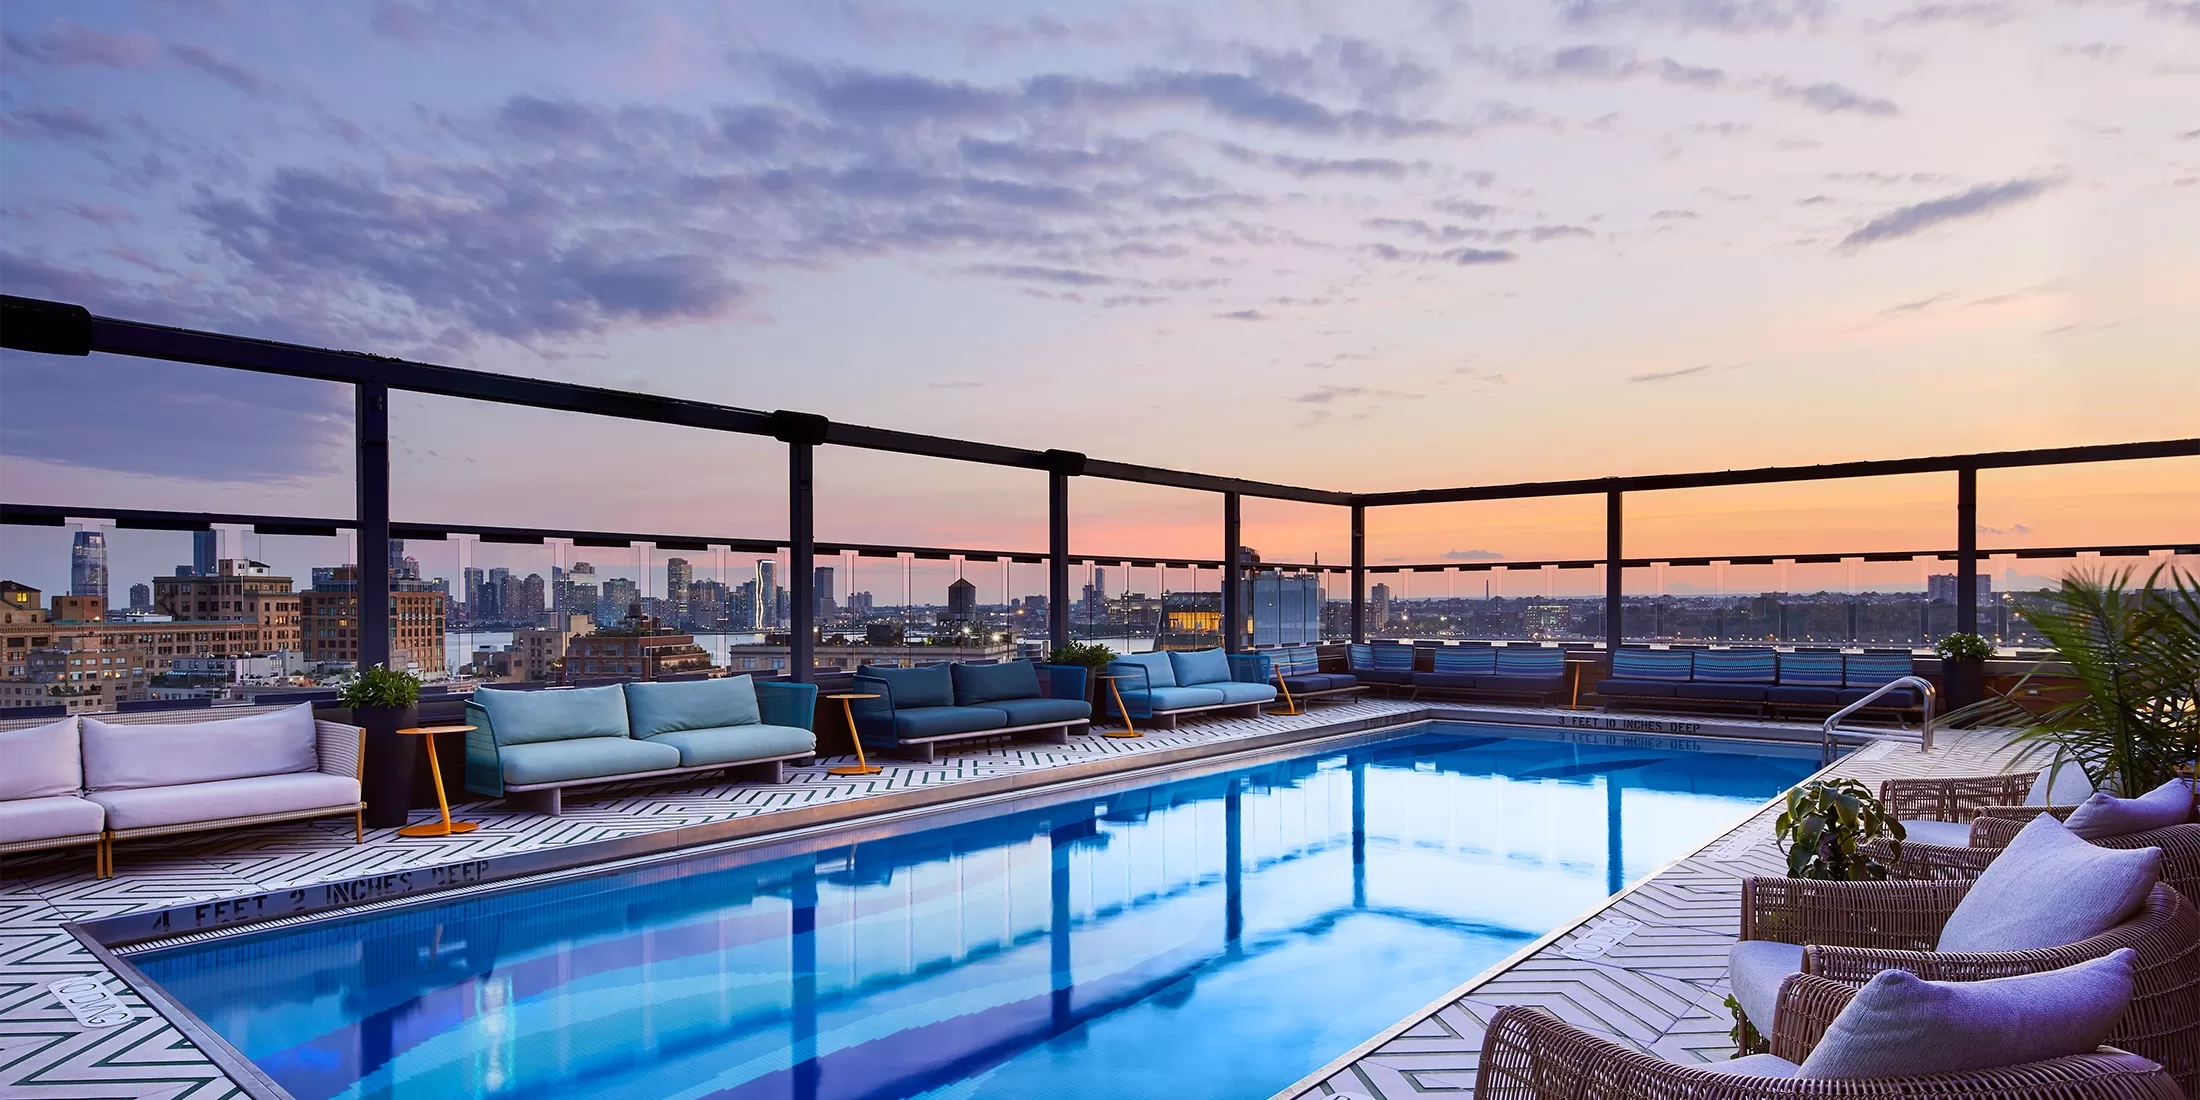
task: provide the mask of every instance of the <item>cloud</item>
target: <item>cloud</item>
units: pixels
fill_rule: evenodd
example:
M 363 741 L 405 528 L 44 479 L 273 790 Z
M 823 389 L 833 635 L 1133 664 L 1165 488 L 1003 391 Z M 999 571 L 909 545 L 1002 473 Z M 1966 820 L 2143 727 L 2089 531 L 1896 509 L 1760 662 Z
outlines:
M 1952 295 L 1943 293 L 1925 298 L 1901 303 L 1880 311 L 1878 315 L 1884 317 L 1894 317 L 1924 311 L 1949 299 Z
M 1414 393 L 1373 387 L 1325 385 L 1297 396 L 1293 399 L 1296 403 L 1330 406 L 1338 402 L 1368 399 L 1415 399 L 1424 395 Z
M 142 33 L 116 34 L 103 32 L 65 22 L 56 22 L 35 37 L 0 31 L 0 48 L 10 55 L 34 63 L 63 67 L 151 70 L 165 61 L 213 78 L 249 94 L 264 95 L 274 91 L 275 84 L 237 62 L 200 46 L 183 43 L 163 45 L 155 37 Z
M 1977 532 L 1981 534 L 1998 535 L 2023 535 L 2031 533 L 2032 529 L 2028 526 L 2020 523 L 2005 528 L 1988 526 L 1984 524 L 1977 524 Z
M 1820 82 L 1807 85 L 1798 85 L 1782 80 L 1775 80 L 1771 86 L 1773 96 L 1778 99 L 1799 103 L 1812 109 L 1829 114 L 1850 112 L 1876 116 L 1891 116 L 1899 113 L 1899 108 L 1892 101 L 1863 94 L 1835 82 Z
M 1684 377 L 1707 373 L 1718 368 L 1713 364 L 1703 364 L 1687 368 L 1641 373 L 1630 376 L 1625 380 L 1629 384 L 1656 384 Z
M 987 275 L 1016 280 L 1047 282 L 1069 286 L 1086 287 L 1108 285 L 1117 281 L 1111 277 L 1094 272 L 1032 265 L 1014 265 L 989 264 L 972 266 L 962 269 L 967 273 Z
M 1585 25 L 1632 22 L 1731 32 L 1750 32 L 1781 29 L 1818 22 L 1826 15 L 1826 0 L 1555 0 L 1554 4 L 1562 21 Z
M 1216 314 L 1217 318 L 1243 321 L 1261 321 L 1270 319 L 1257 309 L 1243 309 Z
M 169 47 L 169 55 L 179 64 L 213 77 L 244 93 L 263 96 L 274 92 L 277 86 L 270 80 L 236 62 L 219 56 L 203 48 L 185 44 L 179 44 Z
M 1429 171 L 1431 165 L 1425 161 L 1406 161 L 1383 157 L 1327 158 L 1261 153 L 1233 143 L 1224 143 L 1219 146 L 1224 155 L 1235 161 L 1274 169 L 1302 179 L 1337 176 L 1400 180 L 1412 174 Z
M 1454 549 L 1443 552 L 1440 556 L 1441 560 L 1452 561 L 1468 561 L 1473 562 L 1505 560 L 1506 556 L 1499 552 L 1483 549 Z
M 1680 209 L 1662 209 L 1650 215 L 1650 221 L 1667 221 L 1696 220 L 1700 218 L 1700 214 L 1692 210 Z
M 1518 259 L 1517 254 L 1507 250 L 1487 250 L 1468 248 L 1463 248 L 1444 254 L 1443 258 L 1453 263 L 1466 266 L 1509 263 Z
M 59 141 L 82 141 L 107 142 L 115 137 L 108 127 L 82 108 L 65 107 L 58 109 L 28 109 L 0 115 L 0 134 L 26 138 L 42 138 Z
M 1946 222 L 1979 216 L 2035 198 L 2054 186 L 2054 181 L 2046 178 L 2030 178 L 1979 186 L 1959 193 L 1895 209 L 1874 219 L 1846 236 L 1837 247 L 1842 251 L 1853 251 L 1875 244 L 1910 236 Z
M 1918 4 L 1881 21 L 1876 25 L 1881 28 L 1931 25 L 1949 23 L 1963 23 L 1982 28 L 1991 28 L 2017 19 L 2023 14 L 2002 0 L 1960 0 L 1960 2 L 1931 2 Z
M 987 384 L 981 381 L 939 381 L 927 383 L 927 388 L 935 390 L 970 390 L 982 388 Z

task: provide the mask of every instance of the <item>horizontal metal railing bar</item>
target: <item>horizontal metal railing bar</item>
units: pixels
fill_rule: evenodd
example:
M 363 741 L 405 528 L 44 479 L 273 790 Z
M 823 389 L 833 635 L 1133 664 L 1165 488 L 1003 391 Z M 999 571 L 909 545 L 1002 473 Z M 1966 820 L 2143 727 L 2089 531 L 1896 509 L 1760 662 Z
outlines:
M 2200 438 L 2180 439 L 1885 460 L 1867 460 L 1793 467 L 1771 467 L 1690 473 L 1599 478 L 1359 494 L 1357 502 L 1367 507 L 1593 494 L 1615 491 L 1634 492 L 1886 476 L 1920 473 L 2086 463 L 2200 455 Z
M 684 399 L 430 364 L 357 352 L 321 348 L 95 316 L 91 319 L 93 351 L 345 383 L 378 382 L 396 390 L 759 436 L 773 437 L 778 426 L 769 412 Z M 828 444 L 1037 470 L 1048 469 L 1044 451 L 833 422 L 824 437 Z M 1084 474 L 1109 479 L 1306 502 L 1348 505 L 1354 497 L 1348 493 L 1104 461 L 1088 461 Z
M 1716 564 L 1775 564 L 1783 561 L 1800 564 L 1832 564 L 1850 561 L 1907 562 L 1922 558 L 1956 561 L 1957 550 L 1922 550 L 1918 551 L 1835 554 L 1717 556 L 1686 558 L 1643 557 L 1622 559 L 1623 568 L 1644 568 L 1656 565 L 1680 567 L 1701 567 Z M 2142 557 L 2165 551 L 2181 555 L 2200 555 L 2200 543 L 2163 543 L 2029 548 L 1981 548 L 1976 555 L 1982 560 L 1998 557 L 2034 558 L 2071 557 L 2091 553 L 2107 557 Z M 1606 566 L 1605 559 L 1566 559 L 1423 564 L 1389 564 L 1367 567 L 1367 573 L 1434 572 L 1453 570 L 1464 572 L 1539 570 L 1545 568 L 1574 569 Z

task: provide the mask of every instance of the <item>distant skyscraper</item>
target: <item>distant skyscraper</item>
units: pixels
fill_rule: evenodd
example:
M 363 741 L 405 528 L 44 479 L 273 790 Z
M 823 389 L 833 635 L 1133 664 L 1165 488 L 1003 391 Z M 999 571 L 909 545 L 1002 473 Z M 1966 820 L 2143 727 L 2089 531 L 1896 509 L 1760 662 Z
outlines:
M 469 618 L 475 620 L 481 620 L 487 617 L 481 602 L 485 578 L 485 571 L 477 567 L 466 567 L 462 570 L 460 593 L 466 605 Z
M 1093 571 L 1092 589 L 1095 599 L 1104 604 L 1106 597 L 1106 566 L 1096 566 Z
M 614 626 L 624 620 L 640 598 L 639 586 L 629 578 L 611 577 L 602 580 L 600 600 L 596 613 L 596 621 L 601 626 Z
M 513 617 L 526 618 L 540 617 L 546 609 L 546 585 L 543 577 L 536 573 L 531 573 L 517 585 L 520 593 Z
M 393 538 L 388 541 L 388 566 L 389 574 L 392 579 L 412 579 L 417 577 L 417 563 L 405 557 L 403 540 Z
M 202 576 L 216 576 L 219 557 L 219 531 L 210 530 L 196 531 L 192 534 L 193 552 L 192 574 Z
M 104 602 L 108 593 L 108 576 L 106 547 L 103 532 L 79 530 L 74 534 L 71 553 L 71 596 L 94 597 Z
M 141 583 L 132 585 L 130 592 L 130 600 L 129 609 L 135 611 L 147 611 L 152 609 L 152 598 L 150 585 Z
M 960 622 L 970 622 L 976 619 L 976 586 L 966 579 L 959 578 L 947 589 L 948 603 L 947 620 Z
M 819 618 L 823 618 L 835 612 L 838 608 L 835 592 L 835 571 L 833 567 L 815 567 L 814 572 L 814 582 L 815 606 L 812 613 Z
M 1390 617 L 1392 600 L 1390 587 L 1382 582 L 1372 586 L 1369 592 L 1369 625 L 1372 630 L 1380 631 L 1386 628 Z
M 677 557 L 667 558 L 665 597 L 668 604 L 673 610 L 676 620 L 683 620 L 689 608 L 689 589 L 693 582 L 692 566 L 686 559 Z
M 1929 601 L 1955 602 L 1959 591 L 1957 575 L 1953 574 L 1927 576 L 1927 597 Z M 1976 598 L 1981 605 L 1991 602 L 1991 577 L 1981 572 L 1976 578 Z
M 756 564 L 756 595 L 755 599 L 756 615 L 753 627 L 758 630 L 770 630 L 778 627 L 778 586 L 776 580 L 776 561 L 772 559 L 757 559 Z

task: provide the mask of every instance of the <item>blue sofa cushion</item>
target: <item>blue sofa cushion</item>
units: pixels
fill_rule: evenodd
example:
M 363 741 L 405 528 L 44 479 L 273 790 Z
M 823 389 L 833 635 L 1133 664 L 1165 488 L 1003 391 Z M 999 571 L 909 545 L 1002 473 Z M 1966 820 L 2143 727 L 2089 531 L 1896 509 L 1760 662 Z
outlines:
M 676 746 L 634 740 L 626 737 L 584 736 L 564 740 L 528 742 L 504 745 L 498 755 L 505 784 L 521 786 L 558 783 L 680 768 L 682 755 Z
M 1124 691 L 1166 688 L 1177 686 L 1170 655 L 1164 651 L 1122 656 L 1109 664 L 1108 674 L 1128 674 L 1129 678 L 1116 682 L 1115 686 Z M 1145 678 L 1142 683 L 1139 677 L 1139 669 L 1144 669 Z
M 1198 684 L 1199 689 L 1211 689 L 1221 692 L 1225 702 L 1231 704 L 1264 703 L 1276 700 L 1278 696 L 1277 688 L 1270 684 L 1227 681 Z
M 1228 657 L 1224 650 L 1216 648 L 1196 651 L 1170 651 L 1168 657 L 1172 666 L 1175 683 L 1179 686 L 1203 686 L 1232 680 Z
M 1497 672 L 1498 649 L 1488 646 L 1476 645 L 1472 646 L 1445 646 L 1431 649 L 1432 670 L 1441 673 L 1487 674 Z
M 998 710 L 1007 715 L 1009 726 L 1023 726 L 1050 723 L 1067 723 L 1091 718 L 1091 706 L 1082 700 L 1045 698 L 995 700 L 987 708 Z
M 1917 692 L 1912 688 L 1905 686 L 1891 691 L 1869 705 L 1868 709 L 1906 709 L 1920 706 L 1920 701 Z M 1843 705 L 1855 702 L 1869 695 L 1876 687 L 1853 687 L 1839 689 L 1836 700 Z
M 1766 700 L 1775 703 L 1814 706 L 1836 706 L 1838 699 L 1838 689 L 1830 686 L 1796 686 L 1783 683 L 1766 688 Z
M 532 691 L 477 691 L 469 700 L 489 717 L 496 740 L 501 747 L 582 738 L 628 738 L 628 717 L 622 685 L 611 685 L 602 687 Z
M 640 682 L 624 685 L 630 736 L 645 739 L 661 733 L 757 724 L 762 721 L 753 679 L 747 675 L 686 682 Z
M 1544 677 L 1563 676 L 1565 660 L 1563 650 L 1539 647 L 1510 646 L 1496 651 L 1494 671 L 1503 675 Z
M 1778 684 L 1785 686 L 1836 688 L 1844 685 L 1844 663 L 1842 654 L 1813 652 L 1809 653 L 1785 653 L 1778 656 Z
M 1914 673 L 1914 663 L 1910 654 L 1851 654 L 1845 658 L 1845 685 L 1850 688 L 1875 687 Z
M 1496 675 L 1477 677 L 1476 690 L 1521 694 L 1545 694 L 1563 690 L 1566 686 L 1566 678 L 1562 675 L 1539 676 L 1535 675 L 1514 675 L 1501 673 Z
M 1748 683 L 1711 683 L 1697 682 L 1675 685 L 1674 695 L 1678 698 L 1729 701 L 1761 702 L 1767 699 L 1768 685 Z
M 1297 675 L 1287 675 L 1282 679 L 1292 693 L 1304 693 L 1328 691 L 1357 686 L 1355 679 L 1348 674 L 1324 673 L 1308 673 Z
M 1599 696 L 1631 698 L 1670 698 L 1674 696 L 1675 684 L 1664 681 L 1625 679 L 1604 679 L 1597 682 L 1596 692 Z
M 1353 672 L 1362 674 L 1369 669 L 1410 672 L 1414 665 L 1414 649 L 1408 645 L 1393 643 L 1374 644 L 1366 643 L 1348 645 L 1348 661 Z M 1400 680 L 1383 682 L 1408 682 Z
M 696 767 L 807 754 L 815 752 L 815 737 L 808 729 L 754 723 L 712 728 L 675 730 L 646 738 L 651 743 L 669 745 L 679 750 L 681 767 Z
M 1712 650 L 1695 653 L 1693 664 L 1694 681 L 1734 684 L 1769 684 L 1775 681 L 1777 673 L 1777 654 L 1771 650 Z
M 863 665 L 856 675 L 884 681 L 890 690 L 892 707 L 898 709 L 954 706 L 954 686 L 951 671 L 947 665 L 913 668 Z
M 1449 671 L 1440 669 L 1436 671 L 1418 672 L 1412 673 L 1412 683 L 1415 687 L 1461 689 L 1469 689 L 1475 687 L 1477 674 L 1463 671 Z M 1481 675 L 1494 675 L 1493 671 Z
M 1670 682 L 1685 682 L 1691 678 L 1692 655 L 1689 651 L 1657 650 L 1621 648 L 1612 658 L 1611 677 L 1616 680 L 1654 680 Z
M 999 700 L 1037 699 L 1041 693 L 1035 664 L 1027 659 L 993 664 L 956 664 L 951 667 L 955 704 L 964 706 L 985 705 Z
M 1407 685 L 1412 684 L 1413 671 L 1404 669 L 1366 668 L 1355 668 L 1353 673 L 1359 681 L 1384 684 Z
M 1225 694 L 1214 685 L 1203 685 L 1196 687 L 1173 687 L 1157 688 L 1150 691 L 1123 691 L 1123 703 L 1135 713 L 1148 713 L 1198 707 L 1218 706 L 1225 702 Z
M 934 706 L 914 708 L 896 707 L 893 722 L 895 739 L 902 741 L 1004 728 L 1011 725 L 1007 713 L 999 709 L 975 707 Z

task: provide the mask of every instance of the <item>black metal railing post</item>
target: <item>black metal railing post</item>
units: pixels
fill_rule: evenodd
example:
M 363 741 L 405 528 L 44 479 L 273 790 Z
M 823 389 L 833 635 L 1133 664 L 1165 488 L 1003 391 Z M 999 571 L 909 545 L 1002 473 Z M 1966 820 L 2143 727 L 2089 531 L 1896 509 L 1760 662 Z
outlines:
M 1605 639 L 1608 659 L 1616 655 L 1621 646 L 1624 635 L 1623 616 L 1623 494 L 1620 489 L 1607 490 L 1606 536 Z
M 1977 508 L 1977 468 L 1966 467 L 1958 470 L 1957 512 L 1956 611 L 1956 632 L 1978 634 L 1977 583 L 1978 579 L 1977 542 L 1978 527 Z
M 1350 571 L 1351 606 L 1350 610 L 1351 640 L 1356 643 L 1366 642 L 1366 562 L 1365 531 L 1366 505 L 1356 502 L 1351 505 L 1350 555 Z
M 1049 477 L 1049 519 L 1048 573 L 1049 585 L 1048 626 L 1050 645 L 1055 648 L 1067 645 L 1071 641 L 1070 621 L 1071 585 L 1069 571 L 1069 479 L 1082 473 L 1086 461 L 1085 456 L 1076 452 L 1049 449 L 1044 455 Z
M 378 664 L 387 666 L 391 660 L 391 579 L 389 567 L 390 503 L 388 385 L 367 380 L 356 384 L 355 433 L 356 583 L 359 669 Z
M 782 411 L 772 413 L 775 437 L 789 444 L 789 563 L 790 623 L 788 677 L 799 684 L 813 682 L 816 644 L 814 470 L 814 451 L 826 438 L 830 425 L 826 417 Z M 775 594 L 758 592 L 758 601 L 775 600 Z
M 1243 648 L 1245 635 L 1244 609 L 1241 588 L 1241 500 L 1239 492 L 1223 492 L 1223 524 L 1224 562 L 1221 574 L 1221 615 L 1223 630 L 1223 644 L 1226 651 L 1235 652 Z

